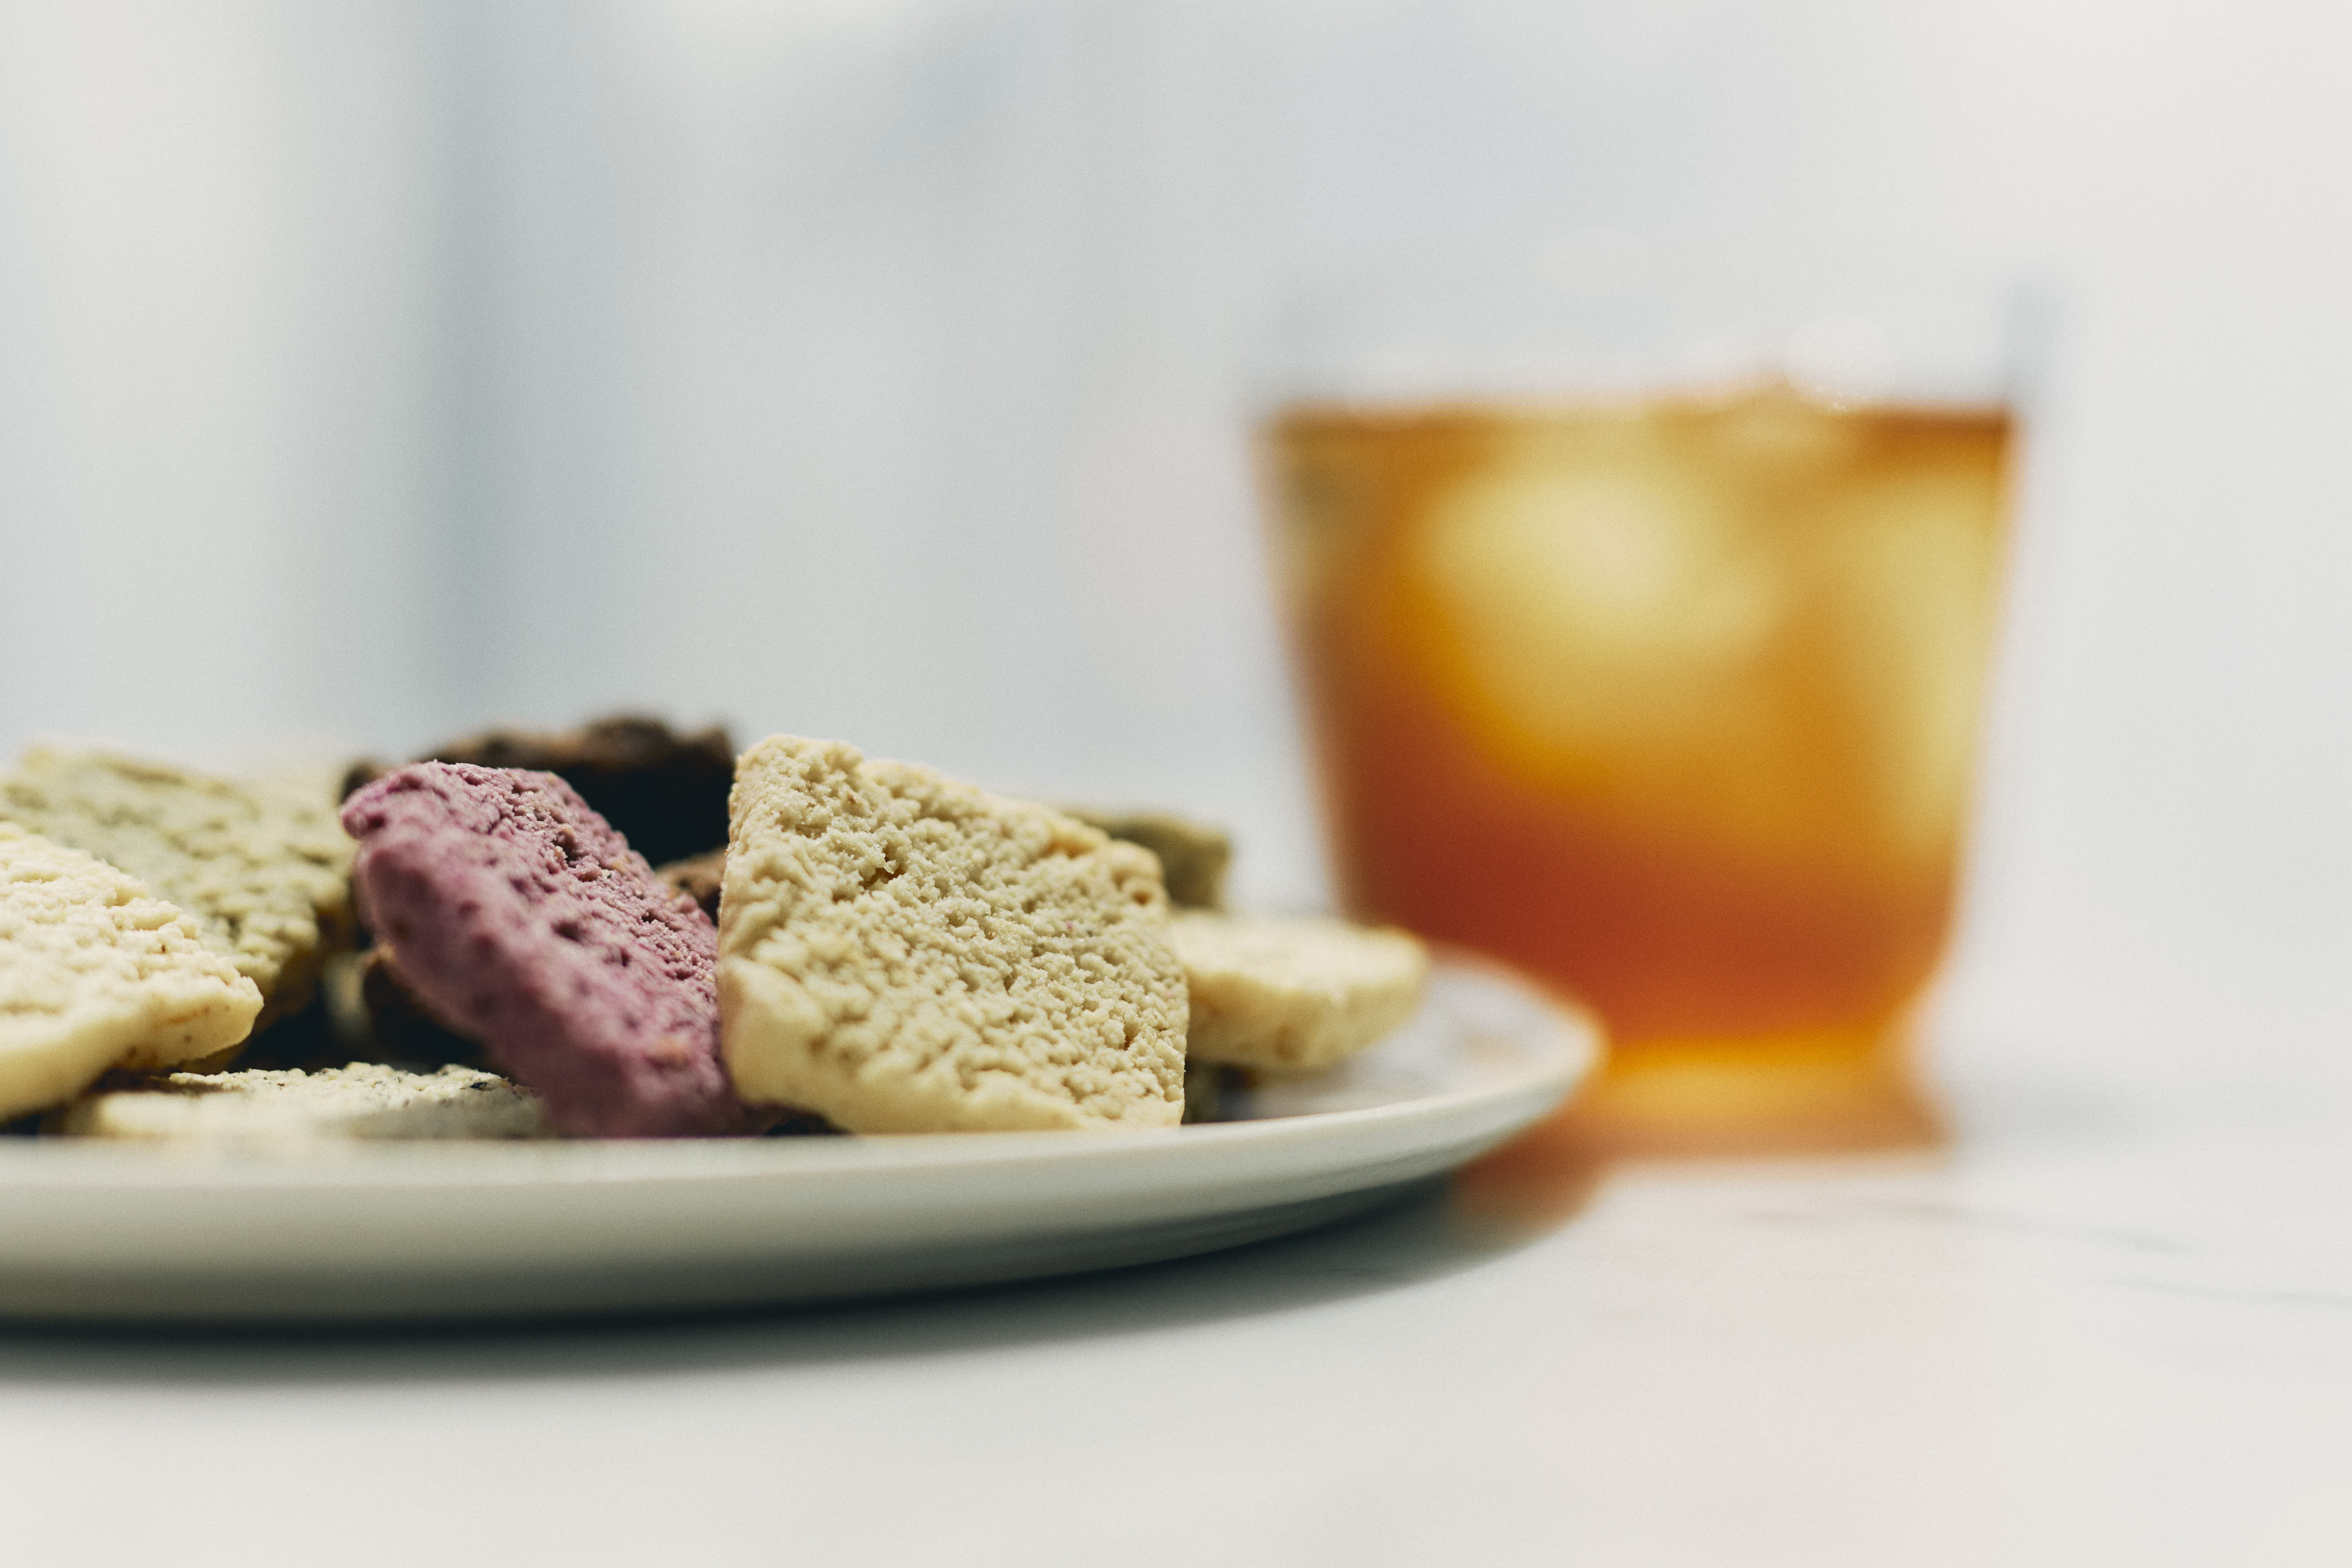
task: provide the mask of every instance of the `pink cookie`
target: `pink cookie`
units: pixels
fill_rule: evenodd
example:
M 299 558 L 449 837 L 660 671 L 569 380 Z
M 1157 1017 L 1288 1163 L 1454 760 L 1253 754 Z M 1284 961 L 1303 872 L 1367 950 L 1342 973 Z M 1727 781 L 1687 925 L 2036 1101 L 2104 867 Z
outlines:
M 494 1063 L 541 1097 L 560 1131 L 595 1137 L 754 1133 L 774 1117 L 738 1103 L 719 1057 L 715 988 L 716 927 L 708 914 L 658 881 L 647 864 L 569 785 L 550 773 L 425 762 L 397 769 L 352 794 L 341 809 L 343 827 L 361 842 L 352 871 L 362 906 L 399 975 L 436 1017 L 484 1042 Z

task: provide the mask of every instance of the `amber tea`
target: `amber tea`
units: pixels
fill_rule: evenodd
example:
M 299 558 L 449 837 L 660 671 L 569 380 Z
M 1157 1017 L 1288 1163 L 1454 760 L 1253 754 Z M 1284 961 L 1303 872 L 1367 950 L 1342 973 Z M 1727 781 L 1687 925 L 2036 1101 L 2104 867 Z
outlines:
M 1597 1008 L 1621 1047 L 1772 1043 L 1828 1052 L 1872 1051 L 1916 998 L 1938 961 L 1949 927 L 1996 596 L 2011 423 L 1999 410 L 1833 406 L 1773 387 L 1733 397 L 1561 406 L 1294 407 L 1268 431 L 1282 567 L 1343 900 L 1352 913 L 1487 951 L 1566 987 Z

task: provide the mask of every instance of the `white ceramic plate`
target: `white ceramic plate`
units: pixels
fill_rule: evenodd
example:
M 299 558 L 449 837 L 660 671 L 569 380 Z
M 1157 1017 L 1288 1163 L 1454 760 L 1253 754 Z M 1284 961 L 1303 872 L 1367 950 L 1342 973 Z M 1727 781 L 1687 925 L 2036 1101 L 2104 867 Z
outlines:
M 1245 1096 L 1236 1121 L 1155 1131 L 673 1142 L 339 1146 L 303 1155 L 205 1154 L 28 1140 L 0 1145 L 0 1317 L 74 1322 L 414 1321 L 747 1306 L 998 1281 L 1163 1260 L 1272 1237 L 1342 1216 L 1468 1160 L 1547 1113 L 1572 1088 L 1597 1051 L 1591 1027 L 1496 973 L 1441 964 L 1422 1010 L 1399 1032 L 1334 1073 Z

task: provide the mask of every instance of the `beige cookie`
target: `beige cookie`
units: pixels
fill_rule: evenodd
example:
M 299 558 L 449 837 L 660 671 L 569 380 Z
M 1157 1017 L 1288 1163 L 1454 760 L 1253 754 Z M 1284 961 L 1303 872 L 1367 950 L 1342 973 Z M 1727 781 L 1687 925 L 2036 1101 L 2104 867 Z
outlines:
M 914 765 L 866 760 L 852 746 L 774 736 L 739 760 L 720 911 L 718 981 L 725 1058 L 738 1092 L 749 1101 L 803 1106 L 852 1133 L 1171 1125 L 1181 1119 L 1186 1005 L 1183 974 L 1164 937 L 1167 904 L 1150 855 L 1042 806 L 1000 798 Z
M 35 749 L 0 781 L 0 818 L 97 857 L 129 873 L 188 915 L 212 948 L 230 957 L 264 997 L 263 1023 L 300 1007 L 310 998 L 325 959 L 350 941 L 349 866 L 353 847 L 335 818 L 332 802 L 294 789 L 237 783 L 174 768 L 102 754 Z
M 1189 1054 L 1195 1060 L 1253 1068 L 1270 1074 L 1293 1075 L 1318 1071 L 1376 1041 L 1403 1022 L 1415 1009 L 1429 966 L 1421 942 L 1393 929 L 1371 929 L 1328 917 L 1180 914 L 1171 920 L 1169 936 L 1184 966 L 1190 988 Z
M 47 1129 L 67 1135 L 132 1140 L 250 1145 L 303 1145 L 321 1142 L 442 1139 L 514 1139 L 546 1134 L 542 1107 L 531 1094 L 500 1076 L 456 1065 L 425 1075 L 375 1064 L 358 1063 L 322 1071 L 244 1071 L 213 1074 L 175 1073 L 134 1086 L 87 1095 L 52 1114 Z
M 66 1100 L 111 1066 L 152 1067 L 187 1061 L 233 1046 L 247 1034 L 262 1004 L 255 985 L 205 943 L 194 922 L 119 869 L 0 821 L 0 1119 Z
M 1133 842 L 1151 852 L 1160 862 L 1163 882 L 1170 902 L 1178 908 L 1222 909 L 1223 902 L 1223 883 L 1232 855 L 1231 839 L 1222 830 L 1167 812 L 1152 810 L 1113 811 L 1082 807 L 1065 807 L 1066 812 L 1117 839 Z

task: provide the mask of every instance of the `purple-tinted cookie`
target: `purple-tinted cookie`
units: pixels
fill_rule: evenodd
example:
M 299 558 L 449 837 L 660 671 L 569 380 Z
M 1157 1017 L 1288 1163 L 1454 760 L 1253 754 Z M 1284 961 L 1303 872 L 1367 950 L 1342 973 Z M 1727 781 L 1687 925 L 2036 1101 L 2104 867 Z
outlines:
M 645 861 L 562 780 L 548 773 L 425 762 L 398 769 L 357 791 L 342 806 L 343 826 L 361 843 L 352 870 L 362 907 L 400 976 L 436 1015 L 483 1041 L 496 1065 L 540 1095 L 561 1131 L 599 1136 L 724 1134 L 754 1131 L 773 1116 L 749 1111 L 736 1100 L 719 1056 L 715 987 L 716 926 L 706 914 L 656 879 Z

